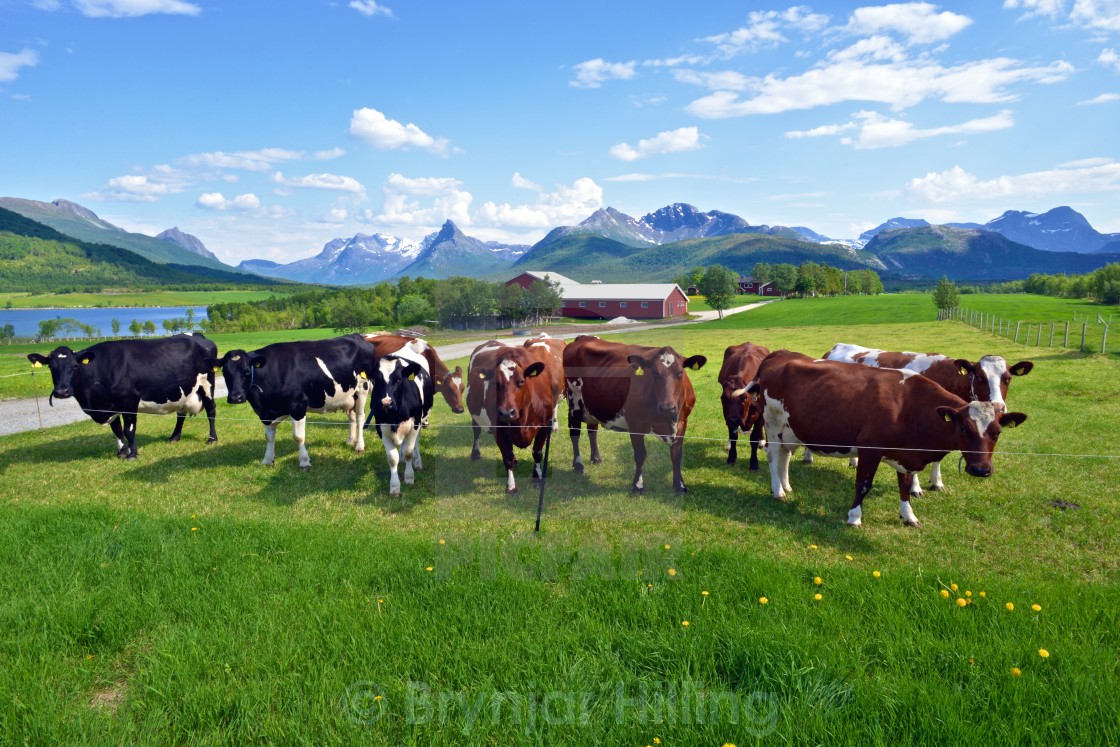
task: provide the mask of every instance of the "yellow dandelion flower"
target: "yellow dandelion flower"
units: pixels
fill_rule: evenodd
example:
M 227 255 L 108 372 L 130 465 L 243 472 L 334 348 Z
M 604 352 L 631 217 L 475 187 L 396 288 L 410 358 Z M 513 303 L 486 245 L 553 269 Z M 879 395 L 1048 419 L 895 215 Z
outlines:
M 677 574 L 676 568 L 670 567 L 667 572 L 670 577 L 675 577 Z
M 192 527 L 191 530 L 193 532 L 198 531 L 198 527 Z
M 654 587 L 652 583 L 647 583 L 647 589 Z
M 814 600 L 817 601 L 821 601 L 823 598 L 822 594 L 818 593 L 814 595 Z
M 701 592 L 702 596 L 706 597 L 709 596 L 709 591 L 705 590 L 704 590 Z
M 690 623 L 688 620 L 683 620 L 681 623 L 682 626 L 687 627 L 691 624 Z
M 1014 611 L 1015 607 L 1013 603 L 1009 602 L 1005 604 L 1005 608 L 1009 611 Z
M 1032 605 L 1031 609 L 1036 612 L 1041 612 L 1042 608 L 1039 604 L 1032 604 Z
M 1022 672 L 1021 671 L 1018 667 L 1012 667 L 1011 670 L 1011 674 L 1016 677 L 1017 677 L 1021 676 Z
M 446 543 L 445 539 L 441 538 L 438 540 L 438 544 L 442 545 L 446 544 Z
M 661 740 L 659 738 L 655 737 L 653 740 L 653 744 L 655 745 L 659 745 L 661 744 Z
M 946 599 L 950 597 L 950 593 L 948 589 L 944 589 L 940 590 L 940 592 L 941 597 Z
M 854 560 L 853 556 L 849 555 L 845 555 L 845 559 L 849 561 L 853 561 Z
M 382 700 L 382 696 L 379 694 L 374 697 L 374 701 L 380 701 Z
M 759 598 L 759 603 L 762 605 L 766 605 L 769 601 L 767 597 L 764 596 Z
M 953 591 L 957 591 L 959 587 L 956 583 L 951 583 L 949 588 Z
M 667 543 L 663 546 L 665 550 L 669 550 L 671 546 L 671 545 Z
M 809 547 L 810 549 L 814 550 L 818 549 L 818 546 L 815 544 L 810 544 Z
M 736 745 L 732 743 L 725 743 L 721 746 L 724 747 L 736 747 Z
M 192 513 L 190 518 L 195 520 L 196 516 L 197 515 Z
M 970 590 L 966 590 L 965 592 L 965 596 L 968 597 L 972 597 L 972 593 Z
M 981 591 L 980 590 L 979 595 L 982 598 L 986 598 L 987 596 L 986 592 L 985 591 Z
M 1048 650 L 1040 648 L 1038 651 L 1039 656 L 1042 658 L 1049 658 L 1050 654 L 1049 654 Z
M 384 602 L 384 600 L 380 598 L 376 600 L 378 604 L 383 604 Z
M 428 572 L 432 572 L 434 570 L 433 566 L 428 566 L 424 569 Z
M 873 577 L 877 578 L 881 577 L 881 572 L 877 570 L 876 570 L 872 572 Z
M 823 579 L 818 576 L 813 578 L 813 583 L 818 586 L 823 584 Z
M 956 603 L 959 607 L 963 607 L 967 605 L 968 601 L 964 598 L 957 598 Z

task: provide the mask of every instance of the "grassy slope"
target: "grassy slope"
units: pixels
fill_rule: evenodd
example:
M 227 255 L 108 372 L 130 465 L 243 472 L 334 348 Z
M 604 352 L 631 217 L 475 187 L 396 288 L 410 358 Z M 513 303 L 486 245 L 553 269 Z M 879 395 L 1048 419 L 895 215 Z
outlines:
M 181 444 L 165 444 L 170 418 L 140 420 L 141 459 L 132 465 L 111 459 L 112 436 L 89 423 L 6 438 L 0 451 L 0 662 L 0 727 L 6 741 L 106 743 L 197 740 L 409 744 L 589 743 L 742 744 L 759 734 L 799 743 L 1010 742 L 1117 743 L 1120 696 L 1117 498 L 1114 460 L 1037 456 L 1041 454 L 1114 454 L 1120 412 L 1115 361 L 1096 356 L 1039 354 L 957 324 L 931 322 L 928 296 L 780 303 L 711 326 L 648 333 L 642 341 L 709 355 L 710 364 L 694 377 L 700 403 L 690 422 L 684 500 L 670 493 L 666 449 L 651 442 L 644 497 L 627 493 L 632 458 L 627 438 L 603 434 L 605 464 L 575 475 L 567 437 L 554 440 L 542 542 L 528 539 L 537 500 L 522 461 L 519 496 L 507 497 L 495 447 L 486 439 L 483 462 L 469 462 L 469 422 L 438 401 L 425 447 L 425 469 L 401 499 L 386 496 L 386 463 L 375 441 L 363 457 L 346 450 L 340 416 L 308 429 L 314 471 L 300 474 L 286 426 L 281 428 L 276 467 L 261 467 L 261 429 L 247 409 L 220 405 L 219 444 L 204 447 L 204 422 L 190 422 Z M 820 354 L 836 341 L 1034 359 L 1036 370 L 1012 386 L 1010 404 L 1031 418 L 1001 440 L 994 478 L 981 482 L 945 469 L 948 490 L 915 503 L 925 528 L 910 531 L 897 524 L 893 476 L 881 471 L 859 532 L 842 526 L 854 487 L 845 460 L 791 466 L 794 501 L 774 502 L 765 475 L 726 467 L 715 377 L 722 348 L 743 339 Z M 659 722 L 650 710 L 616 700 L 668 693 L 669 688 L 732 694 L 756 709 L 733 722 L 728 712 Z M 409 681 L 446 694 L 445 710 L 408 707 Z M 964 609 L 938 595 L 951 582 L 976 601 Z M 517 712 L 499 692 L 513 692 L 535 704 L 532 726 L 523 700 Z M 1078 503 L 1081 510 L 1058 511 L 1048 504 L 1055 497 Z M 482 709 L 473 721 L 456 699 Z M 551 721 L 538 709 L 549 692 Z M 875 324 L 887 308 L 896 323 Z

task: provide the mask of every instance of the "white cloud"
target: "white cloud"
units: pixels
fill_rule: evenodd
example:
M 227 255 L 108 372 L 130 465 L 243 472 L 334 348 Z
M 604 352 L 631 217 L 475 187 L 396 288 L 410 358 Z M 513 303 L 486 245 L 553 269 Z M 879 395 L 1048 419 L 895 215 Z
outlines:
M 272 181 L 283 186 L 291 187 L 317 189 L 361 193 L 365 191 L 364 187 L 355 179 L 351 177 L 324 173 L 311 174 L 295 177 L 285 177 L 282 172 L 277 171 L 272 177 Z
M 1113 49 L 1109 48 L 1102 50 L 1096 61 L 1107 67 L 1113 68 L 1116 72 L 1120 72 L 1120 58 Z
M 1120 101 L 1120 94 L 1114 93 L 1103 93 L 1091 99 L 1076 102 L 1080 105 L 1093 105 L 1109 103 Z
M 339 147 L 325 150 L 317 151 L 311 156 L 316 160 L 332 160 L 345 155 L 345 150 Z
M 210 210 L 232 210 L 245 211 L 258 209 L 261 204 L 259 198 L 251 193 L 242 194 L 227 200 L 220 191 L 201 194 L 195 203 L 198 207 Z
M 201 11 L 201 7 L 181 0 L 75 0 L 75 5 L 82 14 L 88 17 L 101 18 L 121 18 L 142 16 L 152 14 L 168 14 L 197 16 Z
M 876 35 L 858 41 L 846 48 L 828 53 L 829 58 L 836 62 L 851 60 L 884 61 L 899 63 L 905 62 L 906 57 L 906 49 L 889 37 L 881 35 Z
M 179 163 L 195 167 L 222 168 L 238 169 L 259 172 L 268 171 L 278 163 L 305 159 L 303 151 L 295 151 L 278 148 L 264 148 L 258 150 L 229 153 L 219 151 L 189 155 L 179 159 Z
M 603 205 L 603 189 L 588 177 L 577 179 L 570 185 L 558 185 L 555 191 L 548 193 L 540 193 L 535 204 L 513 205 L 506 203 L 485 202 L 477 212 L 476 219 L 480 224 L 499 226 L 515 229 L 547 229 L 559 225 L 569 225 L 581 221 Z
M 421 148 L 437 155 L 446 156 L 450 150 L 450 141 L 444 138 L 433 138 L 414 124 L 404 124 L 388 118 L 381 112 L 372 108 L 364 107 L 353 112 L 349 131 L 350 135 L 380 150 L 403 149 L 414 147 Z
M 856 149 L 872 149 L 901 146 L 920 139 L 948 135 L 973 134 L 985 133 L 1009 128 L 1015 125 L 1011 110 L 1004 110 L 990 117 L 973 119 L 960 124 L 925 129 L 915 128 L 910 122 L 889 118 L 872 111 L 857 112 L 853 121 L 838 125 L 828 125 L 805 131 L 786 132 L 786 137 L 793 139 L 833 135 L 855 129 L 859 131 L 855 138 L 846 137 L 841 140 L 843 144 L 850 145 Z
M 719 181 L 737 184 L 743 184 L 758 181 L 759 177 L 733 177 L 718 175 L 676 172 L 667 172 L 655 174 L 636 172 L 605 178 L 603 181 L 627 183 L 636 183 L 663 180 L 691 179 L 705 181 Z
M 1003 7 L 1006 9 L 1023 9 L 1025 12 L 1023 18 L 1028 18 L 1039 15 L 1056 16 L 1064 10 L 1065 0 L 1004 0 Z
M 21 68 L 37 66 L 40 56 L 34 51 L 27 48 L 17 53 L 0 52 L 0 83 L 11 83 L 18 79 Z
M 601 57 L 576 64 L 574 68 L 577 77 L 569 83 L 570 86 L 580 88 L 599 88 L 606 80 L 631 80 L 635 75 L 636 62 L 613 63 L 605 61 Z
M 323 218 L 323 222 L 331 224 L 341 224 L 345 223 L 349 216 L 348 210 L 342 207 L 335 206 L 331 208 L 328 214 Z
M 1071 15 L 1072 20 L 1089 29 L 1112 32 L 1120 32 L 1120 2 L 1116 0 L 1075 0 Z
M 435 227 L 450 219 L 460 226 L 471 225 L 470 206 L 474 197 L 462 188 L 462 183 L 458 179 L 437 177 L 409 178 L 397 173 L 391 173 L 383 187 L 383 202 L 381 213 L 373 217 L 378 222 L 404 226 Z
M 353 0 L 349 3 L 349 7 L 368 17 L 383 16 L 390 18 L 394 17 L 392 10 L 387 7 L 380 5 L 374 0 Z
M 543 192 L 543 188 L 534 182 L 523 177 L 519 172 L 515 172 L 512 177 L 511 182 L 513 186 L 520 189 L 524 189 L 540 193 Z
M 744 91 L 748 89 L 750 84 L 750 79 L 741 73 L 733 71 L 711 72 L 703 72 L 692 70 L 683 69 L 673 71 L 674 78 L 679 82 L 698 86 L 715 91 Z
M 125 175 L 110 179 L 105 190 L 91 195 L 100 199 L 137 202 L 154 202 L 159 198 L 177 191 L 169 184 L 151 180 L 145 175 Z
M 722 58 L 729 58 L 746 52 L 775 47 L 788 41 L 782 30 L 794 30 L 803 33 L 811 33 L 822 29 L 829 21 L 829 16 L 813 13 L 805 6 L 796 6 L 783 11 L 756 11 L 748 14 L 748 24 L 731 32 L 707 37 L 703 40 L 716 46 L 716 55 Z
M 626 143 L 621 143 L 610 148 L 610 155 L 618 160 L 631 161 L 652 155 L 696 150 L 701 147 L 700 143 L 701 137 L 697 126 L 679 128 L 675 130 L 661 132 L 652 138 L 640 140 L 636 148 Z
M 911 2 L 858 8 L 851 14 L 846 30 L 859 35 L 870 35 L 886 32 L 894 32 L 906 37 L 910 44 L 927 44 L 942 41 L 958 33 L 971 24 L 972 20 L 968 17 L 947 11 L 938 13 L 934 4 L 920 2 Z
M 995 58 L 946 67 L 926 59 L 893 64 L 874 64 L 859 60 L 831 62 L 785 78 L 769 75 L 754 86 L 755 96 L 743 99 L 733 92 L 719 91 L 691 102 L 686 108 L 689 113 L 705 118 L 723 118 L 756 114 L 768 114 L 807 109 L 849 101 L 870 101 L 889 105 L 896 110 L 902 110 L 929 98 L 951 103 L 999 103 L 1016 99 L 1006 88 L 1017 83 L 1051 83 L 1063 80 L 1073 72 L 1073 66 L 1062 60 L 1043 67 L 1023 67 L 1018 61 L 1006 58 Z
M 1091 162 L 1060 166 L 1053 169 L 1018 175 L 1006 175 L 988 179 L 981 179 L 957 166 L 942 172 L 931 172 L 922 177 L 911 179 L 906 188 L 910 194 L 936 203 L 1033 197 L 1056 197 L 1070 194 L 1089 193 L 1105 190 L 1111 191 L 1120 189 L 1120 162 L 1095 160 Z

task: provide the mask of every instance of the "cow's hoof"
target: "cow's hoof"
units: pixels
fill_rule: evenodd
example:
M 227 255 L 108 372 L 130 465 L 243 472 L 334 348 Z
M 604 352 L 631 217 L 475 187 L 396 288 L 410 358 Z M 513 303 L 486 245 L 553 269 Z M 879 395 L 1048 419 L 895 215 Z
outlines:
M 399 489 L 395 490 L 390 489 L 389 494 L 390 497 L 397 497 L 401 496 L 401 490 Z
M 217 436 L 211 436 L 207 438 L 206 444 L 209 445 L 217 442 L 218 440 Z
M 945 491 L 945 487 L 944 484 L 933 484 L 928 486 L 929 490 L 939 492 Z
M 913 527 L 921 527 L 922 525 L 920 521 L 916 519 L 912 521 L 908 521 L 903 517 L 899 516 L 902 521 L 903 525 Z
M 171 443 L 175 443 L 180 441 L 181 437 L 180 435 L 174 435 L 170 437 L 169 436 L 168 442 Z
M 726 461 L 726 465 L 729 466 L 733 466 L 737 463 L 737 458 L 733 457 L 729 457 Z
M 603 462 L 601 455 L 593 455 L 591 458 L 591 464 L 602 464 Z
M 688 487 L 682 484 L 675 487 L 675 492 L 682 494 L 688 493 Z
M 481 454 L 477 451 L 473 451 L 470 456 L 471 461 L 479 461 L 481 458 Z
M 632 492 L 637 495 L 644 495 L 645 491 L 644 487 L 638 487 L 636 486 L 632 488 Z
M 361 454 L 365 452 L 365 448 L 363 447 L 359 447 L 361 448 L 355 448 L 354 450 L 356 454 Z
M 757 472 L 761 469 L 758 463 L 752 463 L 749 468 L 751 472 Z
M 138 458 L 136 454 L 130 454 L 126 457 L 127 461 L 134 461 Z
M 274 462 L 266 461 L 262 461 L 262 465 L 270 468 L 274 466 Z
M 516 487 L 514 488 L 507 488 L 506 492 L 508 496 L 509 495 L 513 495 L 518 493 L 518 489 Z
M 311 466 L 312 465 L 309 464 L 305 465 L 300 465 L 299 469 L 303 472 L 308 472 L 311 470 Z
M 583 463 L 573 463 L 573 471 L 579 474 L 583 474 L 585 470 Z
M 124 449 L 118 451 L 116 455 L 118 459 L 122 459 L 126 457 L 128 452 Z

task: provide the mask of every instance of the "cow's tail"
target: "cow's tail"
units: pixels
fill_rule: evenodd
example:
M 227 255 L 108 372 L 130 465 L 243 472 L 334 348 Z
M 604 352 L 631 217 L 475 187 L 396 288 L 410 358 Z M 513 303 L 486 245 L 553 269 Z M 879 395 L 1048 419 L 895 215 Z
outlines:
M 48 400 L 49 406 L 53 408 L 53 391 L 52 391 L 48 398 Z

